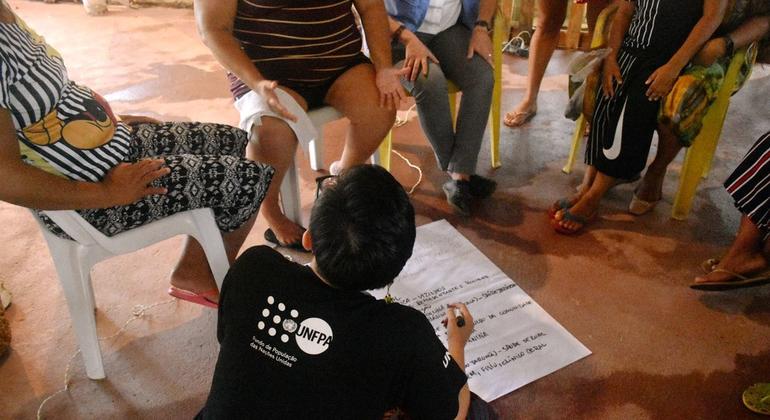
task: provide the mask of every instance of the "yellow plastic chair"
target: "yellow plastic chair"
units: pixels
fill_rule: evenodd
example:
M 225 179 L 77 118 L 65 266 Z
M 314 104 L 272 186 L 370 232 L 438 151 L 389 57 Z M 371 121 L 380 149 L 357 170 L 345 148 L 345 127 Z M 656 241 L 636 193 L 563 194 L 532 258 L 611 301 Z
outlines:
M 737 84 L 740 70 L 746 59 L 747 48 L 742 48 L 735 53 L 726 72 L 724 81 L 715 99 L 704 118 L 702 129 L 693 142 L 692 146 L 688 148 L 681 171 L 679 186 L 674 202 L 672 212 L 672 218 L 679 220 L 684 220 L 688 217 L 700 179 L 708 175 L 720 136 L 728 109 L 731 95 L 733 94 Z

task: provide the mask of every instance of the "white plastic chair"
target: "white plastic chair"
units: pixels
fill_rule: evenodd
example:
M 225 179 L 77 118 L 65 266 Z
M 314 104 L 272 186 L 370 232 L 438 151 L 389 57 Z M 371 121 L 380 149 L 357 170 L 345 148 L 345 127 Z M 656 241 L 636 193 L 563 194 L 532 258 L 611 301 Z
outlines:
M 229 263 L 220 232 L 211 209 L 203 208 L 179 213 L 111 237 L 104 235 L 88 223 L 76 211 L 44 211 L 46 215 L 74 240 L 63 239 L 50 232 L 37 215 L 33 212 L 49 248 L 66 300 L 79 346 L 83 357 L 87 376 L 92 379 L 104 379 L 105 375 L 96 326 L 95 311 L 96 306 L 91 281 L 90 270 L 97 263 L 111 257 L 132 252 L 180 234 L 190 235 L 201 243 L 219 289 L 229 268 Z
M 107 0 L 83 0 L 83 4 L 86 11 L 89 15 L 102 15 L 107 13 Z
M 324 169 L 323 158 L 323 143 L 322 130 L 324 124 L 343 118 L 342 114 L 330 105 L 309 111 L 308 115 L 318 134 L 317 138 L 311 141 L 308 147 L 310 166 L 315 172 Z M 280 195 L 281 205 L 285 216 L 296 223 L 301 224 L 301 204 L 299 188 L 299 176 L 296 161 L 287 170 L 280 187 Z M 379 165 L 389 170 L 390 166 L 391 133 L 389 133 L 380 146 L 379 150 L 374 153 L 371 158 L 371 163 Z

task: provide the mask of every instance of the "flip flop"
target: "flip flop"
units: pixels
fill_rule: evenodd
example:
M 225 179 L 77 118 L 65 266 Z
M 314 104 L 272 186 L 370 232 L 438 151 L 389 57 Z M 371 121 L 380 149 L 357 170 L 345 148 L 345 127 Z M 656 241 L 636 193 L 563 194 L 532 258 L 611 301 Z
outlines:
M 275 234 L 270 227 L 264 233 L 264 239 L 278 246 L 305 252 L 309 252 L 304 247 L 302 244 L 302 236 L 300 236 L 300 239 L 294 242 L 285 244 L 279 242 Z M 304 235 L 305 230 L 306 230 L 303 226 L 302 231 Z
M 0 308 L 5 309 L 7 309 L 11 304 L 11 293 L 6 289 L 5 288 L 3 283 L 0 283 Z
M 740 280 L 715 282 L 693 283 L 688 287 L 696 290 L 709 291 L 722 291 L 761 286 L 766 284 L 770 284 L 770 269 L 764 271 L 753 277 L 749 277 L 723 269 L 718 268 L 710 272 L 720 272 L 725 273 Z
M 569 209 L 574 204 L 567 198 L 562 198 L 553 203 L 547 211 L 549 218 L 553 219 L 558 211 L 565 209 Z
M 528 111 L 507 113 L 503 119 L 503 123 L 507 126 L 513 128 L 518 127 L 523 125 L 532 119 L 536 114 L 538 110 L 530 110 Z M 511 116 L 509 119 L 509 115 Z
M 652 201 L 648 201 L 641 199 L 634 193 L 633 197 L 630 203 L 629 202 L 628 212 L 633 215 L 637 216 L 641 216 L 646 214 L 652 211 L 661 199 L 656 200 Z
M 209 299 L 208 297 L 217 296 L 219 292 L 216 288 L 200 293 L 196 293 L 183 289 L 178 288 L 172 285 L 168 290 L 168 294 L 176 298 L 205 306 L 214 309 L 218 308 L 218 303 Z
M 742 399 L 745 406 L 750 410 L 759 414 L 770 415 L 770 383 L 756 383 L 745 390 L 742 395 Z
M 586 225 L 594 218 L 596 213 L 588 217 L 576 215 L 570 212 L 569 209 L 563 209 L 563 216 L 561 220 L 552 219 L 551 222 L 553 229 L 558 233 L 566 235 L 572 235 L 581 232 Z M 571 229 L 567 228 L 563 226 L 559 223 L 561 221 L 571 221 L 580 224 L 577 228 Z

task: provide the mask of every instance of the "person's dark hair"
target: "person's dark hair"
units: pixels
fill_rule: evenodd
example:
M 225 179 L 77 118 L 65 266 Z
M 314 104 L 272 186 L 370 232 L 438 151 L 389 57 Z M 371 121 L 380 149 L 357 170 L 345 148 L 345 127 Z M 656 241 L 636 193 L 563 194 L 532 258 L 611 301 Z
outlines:
M 311 216 L 309 230 L 312 236 L 312 246 L 318 271 L 332 286 L 346 290 L 368 290 L 381 288 L 392 282 L 400 272 L 412 253 L 415 237 L 414 210 L 404 189 L 387 170 L 375 165 L 360 165 L 345 170 L 333 184 L 325 188 L 316 201 Z

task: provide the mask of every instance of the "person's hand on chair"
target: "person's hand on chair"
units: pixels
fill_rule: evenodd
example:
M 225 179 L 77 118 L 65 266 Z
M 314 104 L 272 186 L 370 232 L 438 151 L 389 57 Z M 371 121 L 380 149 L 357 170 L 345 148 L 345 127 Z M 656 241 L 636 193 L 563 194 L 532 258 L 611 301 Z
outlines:
M 120 205 L 127 205 L 137 201 L 145 196 L 163 194 L 167 192 L 166 188 L 149 185 L 154 181 L 170 173 L 170 168 L 166 167 L 164 159 L 147 159 L 132 163 L 121 163 L 109 171 L 102 182 L 105 191 L 106 205 L 94 207 L 108 207 Z

